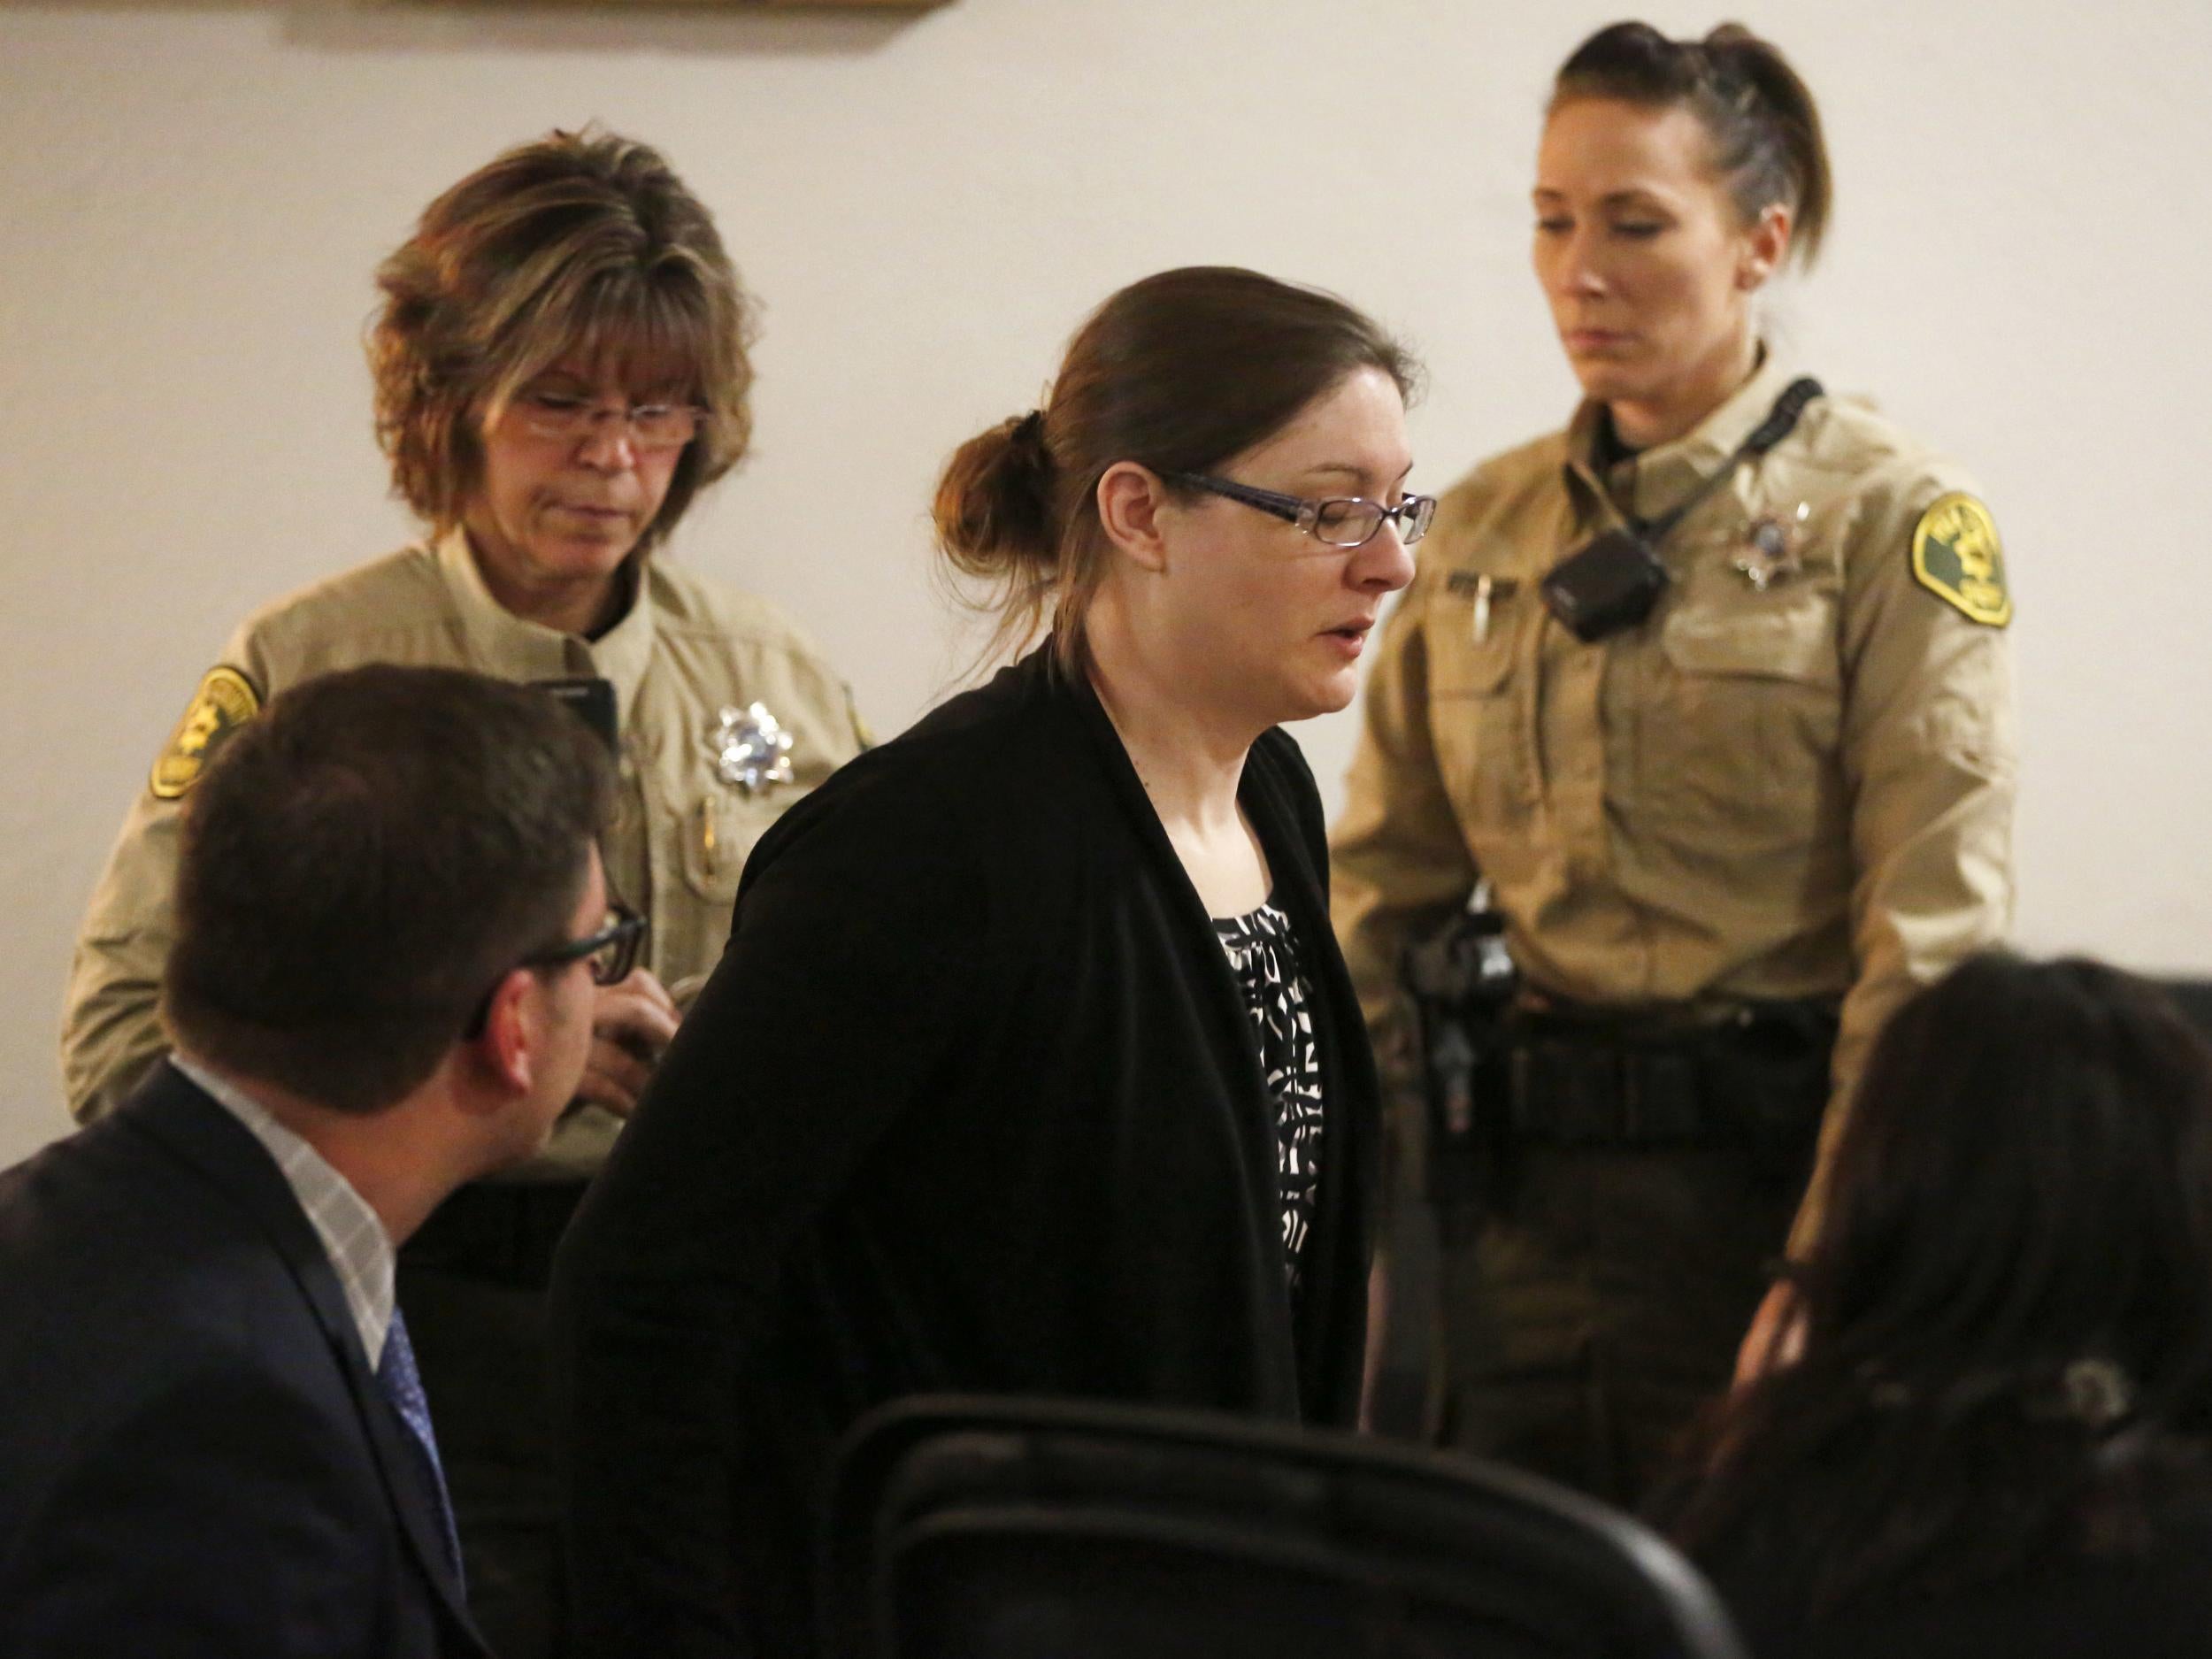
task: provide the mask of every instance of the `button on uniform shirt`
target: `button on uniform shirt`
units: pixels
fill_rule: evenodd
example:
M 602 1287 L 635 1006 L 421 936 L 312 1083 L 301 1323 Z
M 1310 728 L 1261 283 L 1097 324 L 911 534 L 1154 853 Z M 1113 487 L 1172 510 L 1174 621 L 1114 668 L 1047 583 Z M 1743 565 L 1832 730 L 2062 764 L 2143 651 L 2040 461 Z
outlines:
M 1545 611 L 1537 584 L 1561 558 L 1625 518 L 1653 520 L 1689 498 L 1763 419 L 1795 374 L 1770 355 L 1746 387 L 1686 436 L 1596 471 L 1600 405 L 1586 405 L 1569 429 L 1488 462 L 1445 496 L 1411 586 L 1382 634 L 1334 847 L 1334 920 L 1379 1048 L 1403 1049 L 1395 970 L 1406 939 L 1463 901 L 1479 873 L 1489 878 L 1525 981 L 1553 995 L 1611 1006 L 1840 995 L 1843 1006 L 1823 1159 L 1872 1035 L 1909 991 L 2007 932 L 2012 899 L 2010 840 L 2016 748 L 2000 555 L 1993 543 L 1968 550 L 1985 585 L 1963 583 L 1951 547 L 1980 510 L 1962 472 L 1860 403 L 1818 398 L 1780 446 L 1736 470 L 1661 545 L 1672 582 L 1645 622 L 1595 645 L 1578 642 Z M 1817 1178 L 1795 1240 L 1817 1225 Z
M 166 1046 L 156 1013 L 160 975 L 173 934 L 169 916 L 183 791 L 175 765 L 214 732 L 303 679 L 372 662 L 461 667 L 517 681 L 597 676 L 611 682 L 617 700 L 620 778 L 618 813 L 604 846 L 610 887 L 651 921 L 644 964 L 672 988 L 710 970 L 723 949 L 740 872 L 754 841 L 781 812 L 866 743 L 848 687 L 799 629 L 769 602 L 705 581 L 655 555 L 645 557 L 628 612 L 592 641 L 514 617 L 491 596 L 458 531 L 345 573 L 264 609 L 238 629 L 134 804 L 89 905 L 73 960 L 65 1017 L 62 1064 L 72 1110 L 85 1119 L 117 1103 Z M 723 709 L 757 703 L 793 736 L 793 781 L 749 792 L 723 775 L 713 738 Z M 580 1105 L 564 1116 L 546 1152 L 515 1173 L 523 1179 L 585 1177 L 603 1161 L 620 1123 L 597 1106 Z

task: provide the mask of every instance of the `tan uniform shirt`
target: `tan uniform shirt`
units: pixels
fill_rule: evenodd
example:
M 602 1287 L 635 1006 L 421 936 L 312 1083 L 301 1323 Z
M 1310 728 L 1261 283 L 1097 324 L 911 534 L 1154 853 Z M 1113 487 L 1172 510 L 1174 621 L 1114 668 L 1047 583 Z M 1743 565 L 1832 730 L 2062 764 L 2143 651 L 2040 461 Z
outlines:
M 1581 644 L 1548 616 L 1536 588 L 1557 561 L 1624 516 L 1656 519 L 1723 467 L 1794 376 L 1771 357 L 1743 388 L 1689 434 L 1616 465 L 1603 480 L 1591 471 L 1599 409 L 1586 405 L 1570 428 L 1484 465 L 1445 497 L 1411 587 L 1383 633 L 1335 843 L 1334 919 L 1380 1047 L 1402 1044 L 1395 968 L 1408 935 L 1462 903 L 1479 872 L 1490 879 L 1525 980 L 1552 994 L 1612 1006 L 1840 995 L 1844 1001 L 1823 1159 L 1871 1037 L 1901 998 L 2008 927 L 2016 751 L 2000 553 L 1961 472 L 1863 406 L 1823 397 L 1775 450 L 1737 469 L 1661 545 L 1672 582 L 1644 623 L 1596 644 Z M 1816 1196 L 1795 1235 L 1809 1238 Z M 1738 562 L 1767 571 L 1763 588 Z
M 315 674 L 373 662 L 464 667 L 517 681 L 603 676 L 616 690 L 622 787 L 605 856 L 612 891 L 651 918 L 645 963 L 672 988 L 713 968 L 725 943 L 740 872 L 755 841 L 787 806 L 865 744 L 848 687 L 793 624 L 766 601 L 710 584 L 655 557 L 645 560 L 639 596 L 622 621 L 592 641 L 514 617 L 487 591 L 463 536 L 457 533 L 347 572 L 263 610 L 240 626 L 220 657 L 265 700 Z M 119 1102 L 166 1046 L 156 1005 L 172 929 L 170 911 L 181 803 L 146 788 L 133 807 L 91 901 L 74 955 L 64 1022 L 62 1065 L 72 1110 L 87 1119 Z M 793 736 L 794 781 L 748 795 L 721 777 L 710 738 L 724 707 L 759 703 Z M 589 1173 L 605 1157 L 619 1123 L 602 1108 L 579 1104 L 561 1120 L 548 1152 L 518 1172 L 526 1180 Z

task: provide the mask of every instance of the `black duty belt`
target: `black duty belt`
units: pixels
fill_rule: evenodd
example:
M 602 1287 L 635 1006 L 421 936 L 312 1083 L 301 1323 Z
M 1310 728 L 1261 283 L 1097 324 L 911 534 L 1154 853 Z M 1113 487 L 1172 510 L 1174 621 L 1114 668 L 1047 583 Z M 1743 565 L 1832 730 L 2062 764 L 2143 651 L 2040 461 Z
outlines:
M 1700 1025 L 1666 1027 L 1646 1022 L 1518 1012 L 1507 1016 L 1488 1073 L 1506 1131 L 1515 1141 L 1578 1147 L 1641 1147 L 1724 1142 L 1792 1142 L 1815 1133 L 1825 1102 L 1836 1025 L 1833 1002 L 1824 1001 L 1748 1004 L 1731 1018 Z
M 1516 1139 L 1567 1145 L 1645 1145 L 1717 1139 L 1724 1128 L 1709 1108 L 1695 1054 L 1684 1049 L 1633 1049 L 1591 1041 L 1586 1035 L 1571 1039 L 1529 1039 L 1511 1043 L 1503 1055 L 1502 1095 L 1509 1103 L 1509 1121 Z
M 554 1252 L 588 1184 L 577 1179 L 541 1183 L 471 1183 L 454 1191 L 403 1246 L 398 1256 L 403 1267 L 446 1272 L 529 1288 L 542 1288 L 549 1283 Z

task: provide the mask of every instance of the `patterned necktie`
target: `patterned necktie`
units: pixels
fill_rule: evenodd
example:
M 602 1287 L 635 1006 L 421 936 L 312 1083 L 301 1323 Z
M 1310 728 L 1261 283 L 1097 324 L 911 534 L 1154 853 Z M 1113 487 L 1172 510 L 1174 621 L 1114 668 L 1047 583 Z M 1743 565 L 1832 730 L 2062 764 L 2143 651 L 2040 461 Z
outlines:
M 427 1402 L 403 1315 L 395 1306 L 376 1375 L 380 1389 L 405 1425 L 423 1460 L 436 1501 L 449 1563 L 457 1582 L 463 1582 L 463 1569 L 457 1534 Z

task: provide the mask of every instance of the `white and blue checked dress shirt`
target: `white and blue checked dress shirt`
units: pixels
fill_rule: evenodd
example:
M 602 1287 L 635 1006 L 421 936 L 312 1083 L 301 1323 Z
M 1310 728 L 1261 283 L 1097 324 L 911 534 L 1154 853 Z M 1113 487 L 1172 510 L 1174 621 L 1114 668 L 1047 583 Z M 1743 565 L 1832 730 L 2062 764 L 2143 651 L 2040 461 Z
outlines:
M 424 1462 L 436 1498 L 449 1564 L 459 1578 L 462 1563 L 454 1517 L 426 1398 L 395 1292 L 396 1252 L 380 1218 L 346 1179 L 304 1141 L 233 1083 L 184 1055 L 172 1055 L 172 1064 L 248 1128 L 269 1152 L 326 1250 L 348 1305 L 364 1351 L 388 1400 L 406 1427 Z

